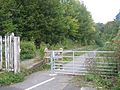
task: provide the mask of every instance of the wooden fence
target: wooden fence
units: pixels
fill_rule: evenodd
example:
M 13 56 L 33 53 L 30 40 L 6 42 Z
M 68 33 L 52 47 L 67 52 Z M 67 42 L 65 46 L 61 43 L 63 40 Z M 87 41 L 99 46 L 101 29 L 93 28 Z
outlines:
M 44 58 L 46 63 L 52 62 L 50 60 L 51 57 L 57 56 L 57 58 L 61 59 L 59 60 L 63 59 L 63 48 L 61 48 L 58 50 L 53 50 L 55 51 L 51 50 L 48 50 L 48 48 L 45 48 L 44 53 L 45 53 Z M 53 56 L 52 52 L 53 52 L 57 52 L 53 54 L 55 55 Z
M 0 37 L 0 69 L 3 70 L 10 72 L 8 71 L 14 71 L 14 73 L 16 73 L 20 72 L 20 37 L 18 37 L 14 36 L 14 33 L 10 34 L 5 35 L 5 36 L 3 39 L 1 35 Z

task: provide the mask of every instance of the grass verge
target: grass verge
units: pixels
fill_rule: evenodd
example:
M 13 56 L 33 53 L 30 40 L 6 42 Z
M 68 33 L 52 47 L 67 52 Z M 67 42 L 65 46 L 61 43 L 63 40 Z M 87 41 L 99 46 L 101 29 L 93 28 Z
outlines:
M 22 69 L 21 73 L 14 74 L 13 72 L 6 72 L 0 73 L 0 86 L 5 86 L 10 85 L 16 83 L 21 82 L 25 80 L 25 76 L 27 76 L 35 72 L 42 71 L 42 70 L 46 70 L 50 69 L 50 65 L 44 64 L 45 65 L 41 65 L 34 68 L 27 70 L 28 69 L 23 69 L 22 67 L 21 71 Z

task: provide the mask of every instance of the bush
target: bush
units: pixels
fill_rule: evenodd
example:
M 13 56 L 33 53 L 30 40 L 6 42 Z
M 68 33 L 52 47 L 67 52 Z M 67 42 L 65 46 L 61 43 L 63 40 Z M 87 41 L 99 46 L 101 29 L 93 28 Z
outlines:
M 40 45 L 39 54 L 41 59 L 45 58 L 44 57 L 45 52 L 44 54 L 45 47 L 46 48 L 50 46 L 42 42 Z
M 62 44 L 60 43 L 56 43 L 58 44 L 52 45 L 49 47 L 51 50 L 58 50 L 60 48 L 64 48 Z
M 20 73 L 16 74 L 15 74 L 12 72 L 3 72 L 5 73 L 1 73 L 0 76 L 0 86 L 9 85 L 13 83 L 17 83 L 23 81 L 24 79 L 24 75 Z
M 53 50 L 61 48 L 66 49 L 76 49 L 82 46 L 81 45 L 80 43 L 75 41 L 74 43 L 72 40 L 68 39 L 64 39 L 63 41 L 54 45 L 52 45 L 51 44 L 50 49 L 54 49 Z
M 21 58 L 20 56 L 21 60 L 34 58 L 36 54 L 36 50 L 35 46 L 33 42 L 23 41 L 21 43 L 21 56 L 20 54 Z
M 40 65 L 34 68 L 28 69 L 30 70 L 23 68 L 21 69 L 21 73 L 14 74 L 13 72 L 6 72 L 0 73 L 0 86 L 4 86 L 9 85 L 15 83 L 22 82 L 24 80 L 25 76 L 27 76 L 35 72 L 42 71 L 42 70 L 46 70 L 50 69 L 50 65 L 46 64 L 42 64 L 44 65 Z

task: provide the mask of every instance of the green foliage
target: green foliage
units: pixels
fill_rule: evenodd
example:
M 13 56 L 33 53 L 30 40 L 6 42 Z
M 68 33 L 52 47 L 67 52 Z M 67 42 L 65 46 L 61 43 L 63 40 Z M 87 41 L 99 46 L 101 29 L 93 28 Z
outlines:
M 44 57 L 45 51 L 44 53 L 45 48 L 49 47 L 49 46 L 42 42 L 40 45 L 39 54 L 40 54 L 40 58 L 43 59 Z
M 1 28 L 0 34 L 3 35 L 6 33 L 14 32 L 17 35 L 21 36 L 21 40 L 25 40 L 29 41 L 33 40 L 34 41 L 36 46 L 40 46 L 41 42 L 43 42 L 47 44 L 54 45 L 58 43 L 60 43 L 65 39 L 69 39 L 73 41 L 77 41 L 81 43 L 83 45 L 88 45 L 94 42 L 95 38 L 94 39 L 95 34 L 96 30 L 95 32 L 94 24 L 91 17 L 90 13 L 89 13 L 83 3 L 82 5 L 79 0 L 71 0 L 64 2 L 59 1 L 61 0 L 23 0 L 25 1 L 17 0 L 1 0 L 0 3 L 0 26 L 0 30 Z M 34 14 L 33 12 L 34 10 Z
M 4 72 L 6 73 L 1 73 L 0 76 L 0 86 L 7 85 L 9 85 L 13 83 L 17 83 L 23 81 L 24 79 L 24 75 L 20 73 L 16 74 L 15 74 L 12 72 Z
M 62 49 L 75 49 L 75 48 L 77 44 L 74 44 L 76 43 L 69 39 L 64 39 L 63 41 L 54 45 L 52 45 L 48 48 L 55 50 L 54 49 L 64 48 Z M 79 44 L 79 46 L 80 46 L 80 45 Z
M 111 88 L 114 90 L 120 90 L 120 70 L 118 73 L 118 77 L 116 83 L 118 83 Z
M 77 20 L 78 22 L 78 26 L 79 26 L 75 34 L 74 39 L 78 41 L 83 45 L 88 45 L 92 43 L 93 43 L 94 39 L 95 40 L 94 36 L 95 34 L 95 30 L 92 19 L 90 13 L 89 13 L 83 3 L 82 5 L 79 1 L 80 0 L 70 0 L 69 3 L 65 3 L 63 4 L 65 7 L 64 11 L 65 9 L 65 15 L 67 16 L 71 16 Z
M 22 68 L 21 71 L 22 69 L 21 73 L 22 72 L 24 76 L 27 76 L 33 73 L 44 70 L 49 70 L 50 69 L 50 65 L 46 64 L 41 64 L 43 65 L 39 65 L 28 70 L 29 69 Z
M 112 41 L 106 41 L 104 45 L 105 46 L 100 49 L 102 50 L 108 50 L 115 51 L 117 53 L 118 52 L 120 47 L 119 48 L 120 42 L 120 30 L 119 30 L 115 37 L 110 40 Z
M 105 23 L 107 24 L 98 23 L 94 26 L 96 26 L 97 33 L 96 31 L 96 41 L 99 46 L 99 42 L 101 45 L 101 41 L 102 43 L 111 42 L 112 39 L 116 37 L 117 33 L 118 33 L 120 24 L 119 25 L 120 22 L 118 21 L 111 21 L 109 22 Z
M 44 64 L 39 66 L 38 66 L 29 70 L 22 68 L 21 71 L 22 69 L 21 73 L 14 74 L 13 72 L 6 72 L 0 73 L 0 86 L 4 86 L 9 85 L 15 83 L 22 82 L 24 80 L 25 76 L 29 75 L 35 72 L 41 71 L 42 70 L 46 70 L 50 69 L 50 65 Z
M 120 69 L 119 64 L 120 66 L 120 60 L 119 62 L 120 58 L 120 34 L 119 30 L 117 34 L 116 32 L 116 36 L 109 37 L 109 35 L 113 35 L 112 34 L 111 32 L 105 34 L 109 34 L 105 36 L 106 37 L 107 36 L 107 39 L 105 40 L 107 40 L 104 45 L 104 47 L 103 47 L 99 50 L 114 51 L 115 53 L 111 55 L 115 57 L 111 60 L 105 60 L 108 62 L 115 62 L 113 61 L 117 62 L 117 67 L 116 67 L 118 71 L 117 71 L 118 73 Z M 97 75 L 95 75 L 95 82 L 97 86 L 100 86 L 104 88 L 104 89 L 101 89 L 103 90 L 105 89 L 106 90 L 119 90 L 120 88 L 119 84 L 120 84 L 119 72 L 118 75 L 114 76 L 110 78 L 109 79 L 106 75 L 106 79 L 104 76 L 104 78 Z M 112 27 L 110 24 L 109 28 Z M 112 32 L 114 32 L 113 30 Z
M 21 55 L 21 60 L 34 58 L 36 54 L 36 50 L 35 46 L 33 42 L 23 41 L 21 43 L 21 53 L 20 57 Z
M 87 82 L 94 81 L 95 77 L 94 75 L 90 74 L 85 76 Z

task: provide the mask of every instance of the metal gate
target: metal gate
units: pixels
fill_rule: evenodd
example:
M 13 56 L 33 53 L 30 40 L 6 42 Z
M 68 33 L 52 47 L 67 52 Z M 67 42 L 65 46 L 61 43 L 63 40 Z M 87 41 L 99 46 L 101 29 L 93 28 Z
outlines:
M 50 56 L 51 69 L 51 73 L 56 74 L 54 73 L 59 74 L 65 74 L 80 75 L 84 75 L 92 73 L 95 73 L 103 75 L 116 75 L 117 73 L 117 66 L 118 64 L 116 60 L 115 61 L 114 52 L 112 51 L 71 51 L 73 50 L 66 51 L 62 51 L 62 52 L 58 50 L 56 51 L 48 51 Z

